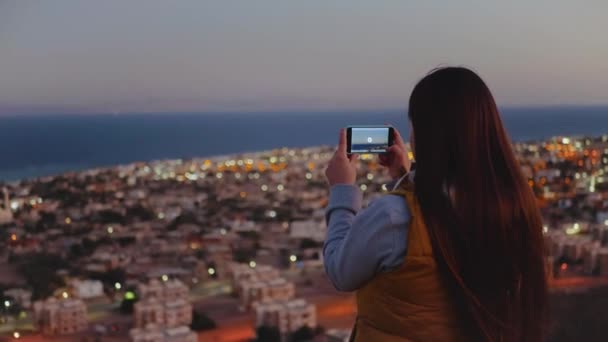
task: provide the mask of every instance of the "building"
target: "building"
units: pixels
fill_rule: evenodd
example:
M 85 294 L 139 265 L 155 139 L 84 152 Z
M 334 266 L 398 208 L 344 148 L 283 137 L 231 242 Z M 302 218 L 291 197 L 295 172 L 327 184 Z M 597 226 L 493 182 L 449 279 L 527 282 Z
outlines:
M 237 263 L 234 263 L 230 265 L 233 281 L 233 289 L 239 296 L 242 291 L 242 285 L 248 283 L 259 281 L 270 281 L 280 277 L 279 272 L 276 268 L 268 265 L 257 265 L 254 267 L 250 267 L 249 265 Z
M 3 195 L 3 206 L 0 206 L 0 225 L 1 225 L 13 222 L 13 217 L 12 210 L 9 199 L 8 190 L 5 188 L 2 189 Z
M 19 288 L 12 288 L 4 291 L 3 296 L 11 298 L 22 307 L 26 309 L 31 309 L 31 301 L 32 293 L 31 291 Z
M 324 241 L 326 234 L 326 224 L 320 221 L 310 220 L 305 221 L 296 221 L 291 223 L 290 228 L 290 237 L 293 238 L 303 239 L 306 238 L 314 240 L 318 242 Z
M 176 327 L 184 325 L 189 326 L 192 320 L 192 306 L 189 300 L 189 292 L 187 287 L 180 280 L 169 280 L 162 282 L 155 279 L 147 283 L 142 283 L 137 286 L 137 292 L 140 299 L 134 306 L 134 323 L 136 328 L 143 328 L 150 324 L 168 327 Z
M 100 297 L 104 295 L 103 287 L 103 283 L 98 280 L 84 280 L 74 279 L 70 284 L 73 295 L 78 298 L 84 299 L 88 299 Z
M 37 327 L 43 334 L 50 335 L 61 335 L 72 334 L 86 330 L 88 325 L 87 320 L 87 309 L 85 303 L 80 299 L 62 299 L 50 298 L 46 300 L 34 303 L 34 322 Z
M 151 324 L 143 328 L 135 328 L 130 331 L 130 337 L 132 342 L 197 342 L 197 335 L 187 326 L 182 326 L 171 328 L 165 328 L 161 326 Z
M 275 301 L 287 301 L 293 299 L 295 295 L 295 285 L 291 282 L 289 282 L 282 278 L 278 278 L 270 281 L 264 281 L 246 282 L 241 285 L 242 290 L 241 297 L 242 305 L 244 309 L 249 309 L 261 303 L 265 303 Z
M 349 341 L 351 336 L 351 332 L 350 330 L 338 329 L 329 329 L 325 334 L 325 341 L 328 342 L 347 342 Z
M 315 328 L 317 324 L 316 319 L 316 308 L 314 304 L 307 303 L 303 298 L 289 301 L 278 301 L 260 304 L 256 306 L 256 326 L 270 326 L 277 327 L 280 332 L 284 337 L 304 326 L 308 326 L 311 328 Z
M 137 287 L 137 292 L 140 299 L 148 299 L 152 298 L 172 300 L 183 298 L 187 299 L 189 292 L 188 287 L 182 282 L 176 279 L 172 279 L 162 282 L 156 279 L 152 279 L 147 283 L 140 283 Z

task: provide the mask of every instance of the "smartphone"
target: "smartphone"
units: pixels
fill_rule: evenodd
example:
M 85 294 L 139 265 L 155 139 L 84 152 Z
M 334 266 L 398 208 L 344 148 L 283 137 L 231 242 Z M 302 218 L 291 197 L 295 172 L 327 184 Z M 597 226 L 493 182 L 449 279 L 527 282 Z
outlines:
M 392 126 L 381 125 L 383 126 L 347 126 L 347 154 L 355 153 L 359 154 L 364 153 L 386 153 L 394 141 L 394 130 Z

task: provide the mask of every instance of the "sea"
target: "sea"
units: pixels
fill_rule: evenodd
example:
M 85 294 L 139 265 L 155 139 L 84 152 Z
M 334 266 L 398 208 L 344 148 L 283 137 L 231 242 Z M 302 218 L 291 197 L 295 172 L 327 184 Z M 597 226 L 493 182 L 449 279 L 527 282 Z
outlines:
M 336 144 L 339 128 L 349 125 L 393 124 L 407 137 L 407 115 L 405 110 L 367 110 L 361 111 L 242 113 L 210 113 L 98 114 L 65 115 L 61 114 L 27 115 L 5 115 L 0 118 L 0 181 L 12 181 L 59 174 L 65 172 L 142 161 L 215 156 L 257 151 L 283 147 L 302 147 Z M 608 107 L 565 107 L 501 108 L 502 119 L 513 141 L 535 140 L 564 135 L 580 135 L 597 136 L 608 133 Z

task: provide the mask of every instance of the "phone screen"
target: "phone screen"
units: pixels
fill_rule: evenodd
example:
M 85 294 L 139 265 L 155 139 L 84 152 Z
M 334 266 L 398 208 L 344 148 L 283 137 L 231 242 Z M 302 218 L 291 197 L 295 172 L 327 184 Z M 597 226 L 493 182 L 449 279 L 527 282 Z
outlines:
M 385 153 L 392 144 L 392 127 L 388 126 L 384 127 L 348 127 L 347 134 L 347 153 Z

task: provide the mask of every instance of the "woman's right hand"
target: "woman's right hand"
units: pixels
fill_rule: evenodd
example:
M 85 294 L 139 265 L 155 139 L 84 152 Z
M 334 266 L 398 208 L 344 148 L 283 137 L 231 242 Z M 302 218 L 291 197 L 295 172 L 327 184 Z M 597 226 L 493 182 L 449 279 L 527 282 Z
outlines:
M 390 175 L 394 180 L 398 179 L 410 170 L 411 164 L 405 144 L 400 134 L 396 128 L 393 128 L 394 132 L 394 141 L 393 145 L 389 147 L 388 152 L 379 155 L 379 161 L 382 166 L 387 167 Z

